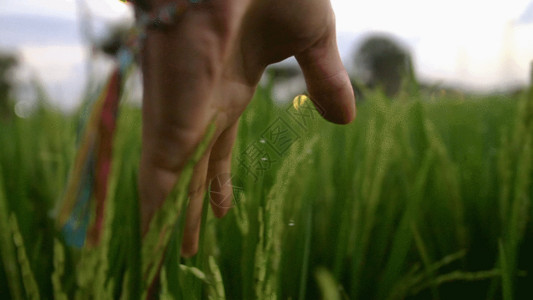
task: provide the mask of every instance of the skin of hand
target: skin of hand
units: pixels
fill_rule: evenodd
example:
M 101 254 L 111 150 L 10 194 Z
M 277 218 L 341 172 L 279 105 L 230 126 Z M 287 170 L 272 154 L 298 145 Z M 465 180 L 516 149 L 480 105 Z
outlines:
M 210 122 L 214 119 L 216 128 L 214 138 L 205 154 L 195 167 L 189 190 L 189 201 L 182 247 L 182 256 L 189 257 L 197 252 L 203 200 L 209 182 L 218 175 L 230 173 L 232 149 L 237 133 L 238 119 L 251 99 L 262 74 L 268 65 L 295 55 L 304 74 L 311 100 L 322 108 L 324 118 L 337 124 L 347 124 L 355 118 L 355 100 L 349 78 L 341 62 L 337 48 L 334 16 L 329 0 L 209 0 L 192 6 L 178 23 L 165 30 L 148 31 L 142 55 L 144 80 L 142 150 L 139 175 L 139 185 L 142 231 L 146 232 L 151 218 L 174 186 L 185 164 L 203 137 Z M 231 205 L 231 183 L 214 180 L 211 186 L 211 205 L 216 217 L 224 216 Z M 163 6 L 168 0 L 153 1 L 154 8 Z

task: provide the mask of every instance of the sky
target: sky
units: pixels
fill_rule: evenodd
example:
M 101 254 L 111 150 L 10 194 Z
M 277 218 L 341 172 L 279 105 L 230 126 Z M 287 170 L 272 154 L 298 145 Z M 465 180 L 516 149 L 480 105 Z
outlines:
M 423 81 L 455 86 L 481 92 L 488 92 L 516 85 L 526 85 L 529 79 L 530 64 L 533 59 L 533 0 L 527 0 L 372 0 L 331 0 L 336 15 L 339 47 L 346 66 L 351 70 L 351 58 L 359 43 L 370 33 L 385 33 L 394 37 L 411 51 L 418 78 Z M 79 102 L 81 92 L 85 83 L 85 64 L 88 54 L 80 28 L 79 5 L 87 5 L 93 21 L 93 34 L 99 35 L 108 23 L 132 18 L 131 7 L 117 0 L 1 0 L 0 5 L 0 50 L 16 51 L 24 66 L 19 75 L 23 80 L 33 76 L 40 79 L 53 100 L 60 105 L 75 107 Z
M 494 0 L 490 1 L 476 0 L 447 0 L 443 1 L 411 0 L 396 1 L 382 0 L 364 1 L 344 0 L 337 0 L 332 3 L 337 16 L 337 24 L 340 36 L 368 32 L 383 32 L 392 34 L 404 42 L 413 54 L 418 77 L 437 82 L 442 82 L 476 90 L 494 90 L 513 84 L 525 84 L 528 80 L 530 63 L 533 59 L 533 0 Z

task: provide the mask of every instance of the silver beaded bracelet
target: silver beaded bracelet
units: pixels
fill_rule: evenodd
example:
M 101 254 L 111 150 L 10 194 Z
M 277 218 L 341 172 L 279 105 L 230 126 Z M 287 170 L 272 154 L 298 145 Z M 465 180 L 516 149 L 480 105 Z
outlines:
M 163 29 L 168 27 L 176 23 L 183 15 L 190 6 L 195 4 L 199 4 L 207 0 L 181 0 L 178 2 L 174 2 L 167 4 L 151 13 L 141 11 L 138 18 L 138 26 L 147 29 Z

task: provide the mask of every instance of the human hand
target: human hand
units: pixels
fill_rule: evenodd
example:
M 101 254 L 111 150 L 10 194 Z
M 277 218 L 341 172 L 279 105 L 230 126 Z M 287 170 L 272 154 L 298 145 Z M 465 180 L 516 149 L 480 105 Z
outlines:
M 204 192 L 209 182 L 218 175 L 230 173 L 232 148 L 237 134 L 238 119 L 251 99 L 261 76 L 267 65 L 294 55 L 303 70 L 311 100 L 322 108 L 326 119 L 335 123 L 345 124 L 351 122 L 355 116 L 355 100 L 350 81 L 339 57 L 336 42 L 334 17 L 329 0 L 211 0 L 192 6 L 178 23 L 163 31 L 148 31 L 143 53 L 144 92 L 143 107 L 142 153 L 140 166 L 139 185 L 141 208 L 142 230 L 146 232 L 150 220 L 174 186 L 185 164 L 202 138 L 209 123 L 214 119 L 216 128 L 213 140 L 205 154 L 195 167 L 189 190 L 190 197 L 182 246 L 182 254 L 189 257 L 197 252 Z M 231 185 L 214 180 L 211 186 L 212 208 L 216 217 L 224 216 L 231 205 Z M 160 7 L 167 0 L 156 0 L 153 6 Z

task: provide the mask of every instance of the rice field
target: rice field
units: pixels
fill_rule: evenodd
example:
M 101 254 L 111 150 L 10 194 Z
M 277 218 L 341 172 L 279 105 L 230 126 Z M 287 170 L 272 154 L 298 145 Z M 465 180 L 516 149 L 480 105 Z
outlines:
M 272 102 L 269 88 L 260 88 L 241 121 L 233 162 L 234 207 L 224 219 L 216 219 L 208 208 L 204 210 L 199 253 L 191 259 L 180 258 L 179 253 L 183 219 L 179 213 L 187 204 L 185 189 L 194 159 L 156 217 L 147 235 L 140 239 L 136 183 L 136 175 L 140 151 L 140 111 L 123 102 L 119 120 L 103 239 L 97 247 L 80 249 L 68 246 L 54 225 L 54 213 L 63 192 L 76 151 L 77 116 L 66 116 L 44 105 L 30 117 L 0 121 L 0 299 L 136 299 L 150 296 L 166 299 L 529 299 L 533 296 L 533 225 L 531 221 L 533 189 L 533 91 L 513 97 L 496 96 L 476 97 L 439 94 L 434 96 L 402 93 L 393 102 L 378 92 L 367 91 L 364 103 L 360 103 L 356 121 L 348 126 L 330 125 L 305 103 L 276 105 Z M 195 159 L 203 152 L 200 146 Z

